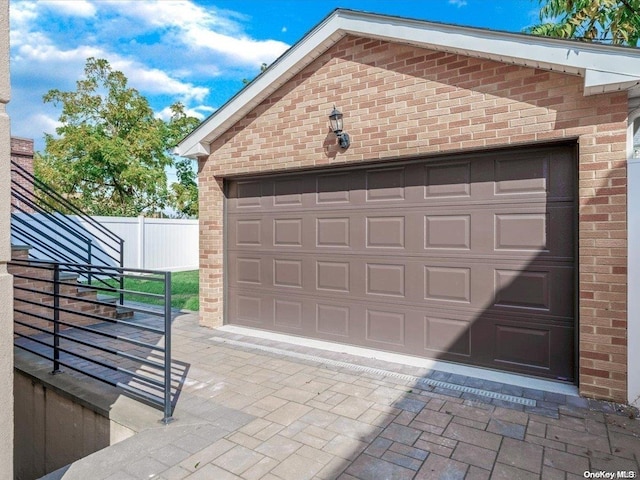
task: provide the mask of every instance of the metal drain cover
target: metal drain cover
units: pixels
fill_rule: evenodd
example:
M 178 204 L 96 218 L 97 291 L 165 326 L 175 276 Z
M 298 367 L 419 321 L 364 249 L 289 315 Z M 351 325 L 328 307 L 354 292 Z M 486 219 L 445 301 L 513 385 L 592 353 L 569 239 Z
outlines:
M 440 388 L 452 390 L 504 401 L 526 406 L 536 407 L 535 400 L 456 384 L 442 381 L 394 372 L 376 368 L 363 366 L 351 363 L 338 361 L 316 356 L 245 342 L 217 337 L 211 337 L 210 339 L 217 342 L 246 348 L 318 363 L 331 366 L 369 373 L 386 377 L 391 377 L 434 388 Z

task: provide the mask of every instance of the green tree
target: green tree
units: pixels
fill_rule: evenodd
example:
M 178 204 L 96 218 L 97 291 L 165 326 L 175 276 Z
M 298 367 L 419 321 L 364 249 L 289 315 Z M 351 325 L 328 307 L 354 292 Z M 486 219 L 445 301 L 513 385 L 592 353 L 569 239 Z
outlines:
M 156 117 L 146 98 L 135 89 L 128 86 L 128 80 L 122 72 L 113 70 L 107 60 L 90 58 L 86 62 L 83 79 L 76 82 L 76 90 L 69 92 L 53 89 L 44 94 L 44 101 L 63 107 L 59 120 L 61 126 L 56 129 L 57 136 L 45 134 L 45 151 L 36 157 L 35 166 L 36 176 L 53 187 L 75 203 L 88 214 L 129 216 L 156 214 L 169 206 L 171 195 L 167 183 L 165 169 L 175 162 L 169 149 L 198 123 L 197 119 L 187 116 L 181 103 L 171 106 L 173 117 L 167 122 Z
M 529 33 L 537 35 L 564 38 L 572 38 L 587 41 L 603 42 L 624 45 L 637 46 L 640 35 L 640 0 L 538 0 L 541 6 L 540 15 L 540 24 L 524 29 Z
M 174 163 L 178 181 L 171 184 L 171 189 L 169 200 L 171 206 L 178 216 L 192 218 L 198 216 L 198 194 L 197 173 L 194 167 L 194 161 L 184 158 L 177 158 Z M 197 118 L 188 116 L 186 113 L 182 104 L 175 104 L 171 106 L 172 114 L 171 118 L 166 125 L 168 130 L 168 137 L 167 144 L 174 147 L 182 138 L 196 128 L 200 122 Z
M 260 74 L 267 70 L 268 66 L 266 63 L 262 63 L 260 67 Z M 245 86 L 246 85 L 254 81 L 243 77 L 242 82 Z
M 198 186 L 196 180 L 197 176 L 192 166 L 192 162 L 187 159 L 182 159 L 176 162 L 176 172 L 178 181 L 171 184 L 171 203 L 176 215 L 180 217 L 193 218 L 198 216 Z

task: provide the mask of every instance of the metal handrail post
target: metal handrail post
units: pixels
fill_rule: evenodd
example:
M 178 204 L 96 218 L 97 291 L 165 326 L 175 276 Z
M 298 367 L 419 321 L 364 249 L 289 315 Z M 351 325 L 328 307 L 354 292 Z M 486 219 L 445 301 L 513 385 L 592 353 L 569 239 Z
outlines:
M 90 239 L 88 240 L 87 251 L 87 264 L 90 265 L 93 263 L 91 261 L 92 257 L 92 240 Z M 91 269 L 88 270 L 87 281 L 88 285 L 90 286 L 92 282 L 92 278 Z
M 164 369 L 164 417 L 162 421 L 165 425 L 173 421 L 172 414 L 171 385 L 171 304 L 171 272 L 165 272 L 165 300 L 164 311 L 165 333 L 165 346 L 164 358 L 165 364 Z
M 124 292 L 123 294 L 124 286 L 124 275 L 121 275 L 119 281 L 119 289 L 120 287 L 119 301 L 120 305 L 124 305 Z M 119 259 L 120 263 L 119 267 L 124 269 L 124 240 L 120 238 L 119 242 L 120 246 L 120 257 Z
M 60 326 L 59 320 L 60 310 L 60 274 L 59 263 L 55 262 L 53 266 L 54 281 L 53 286 L 53 330 L 54 334 L 53 343 L 53 369 L 52 374 L 56 374 L 61 372 L 59 360 L 60 356 L 59 344 L 60 340 L 59 334 Z

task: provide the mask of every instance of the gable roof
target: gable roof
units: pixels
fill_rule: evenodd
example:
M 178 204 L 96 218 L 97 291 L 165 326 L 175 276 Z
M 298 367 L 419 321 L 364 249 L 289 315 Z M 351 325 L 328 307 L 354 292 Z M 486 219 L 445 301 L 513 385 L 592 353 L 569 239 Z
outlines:
M 347 35 L 376 39 L 517 65 L 578 75 L 584 77 L 584 96 L 628 89 L 631 97 L 640 96 L 640 49 L 634 48 L 589 43 L 445 24 L 342 9 L 337 9 L 327 17 L 288 50 L 254 80 L 209 117 L 178 144 L 176 151 L 178 155 L 194 158 L 211 153 L 209 147 L 212 142 L 320 55 Z

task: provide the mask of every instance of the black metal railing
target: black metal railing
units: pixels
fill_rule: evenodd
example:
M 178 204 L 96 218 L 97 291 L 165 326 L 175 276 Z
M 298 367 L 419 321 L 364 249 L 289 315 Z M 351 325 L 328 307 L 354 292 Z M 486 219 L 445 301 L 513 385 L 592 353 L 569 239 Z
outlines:
M 86 214 L 47 184 L 39 180 L 13 160 L 11 164 L 12 172 L 11 178 L 12 208 L 11 231 L 13 243 L 21 243 L 30 246 L 29 254 L 30 258 L 74 263 L 116 267 L 123 267 L 124 240 L 113 232 Z M 105 285 L 115 278 L 104 275 L 94 277 L 90 272 L 83 279 L 90 284 L 97 283 Z M 70 215 L 60 213 L 61 209 Z
M 14 345 L 52 362 L 52 373 L 59 373 L 63 367 L 116 387 L 126 394 L 162 410 L 164 423 L 171 421 L 174 404 L 172 400 L 171 325 L 171 273 L 146 270 L 72 263 L 31 260 L 14 260 L 8 263 L 14 278 Z M 143 279 L 145 284 L 158 283 L 157 294 L 138 291 L 123 280 L 128 278 Z M 78 278 L 89 276 L 113 279 L 88 289 L 84 283 L 78 282 Z M 124 298 L 130 319 L 118 318 L 118 306 L 107 298 Z M 177 388 L 175 384 L 173 400 L 177 398 Z M 143 303 L 152 301 L 155 305 Z

